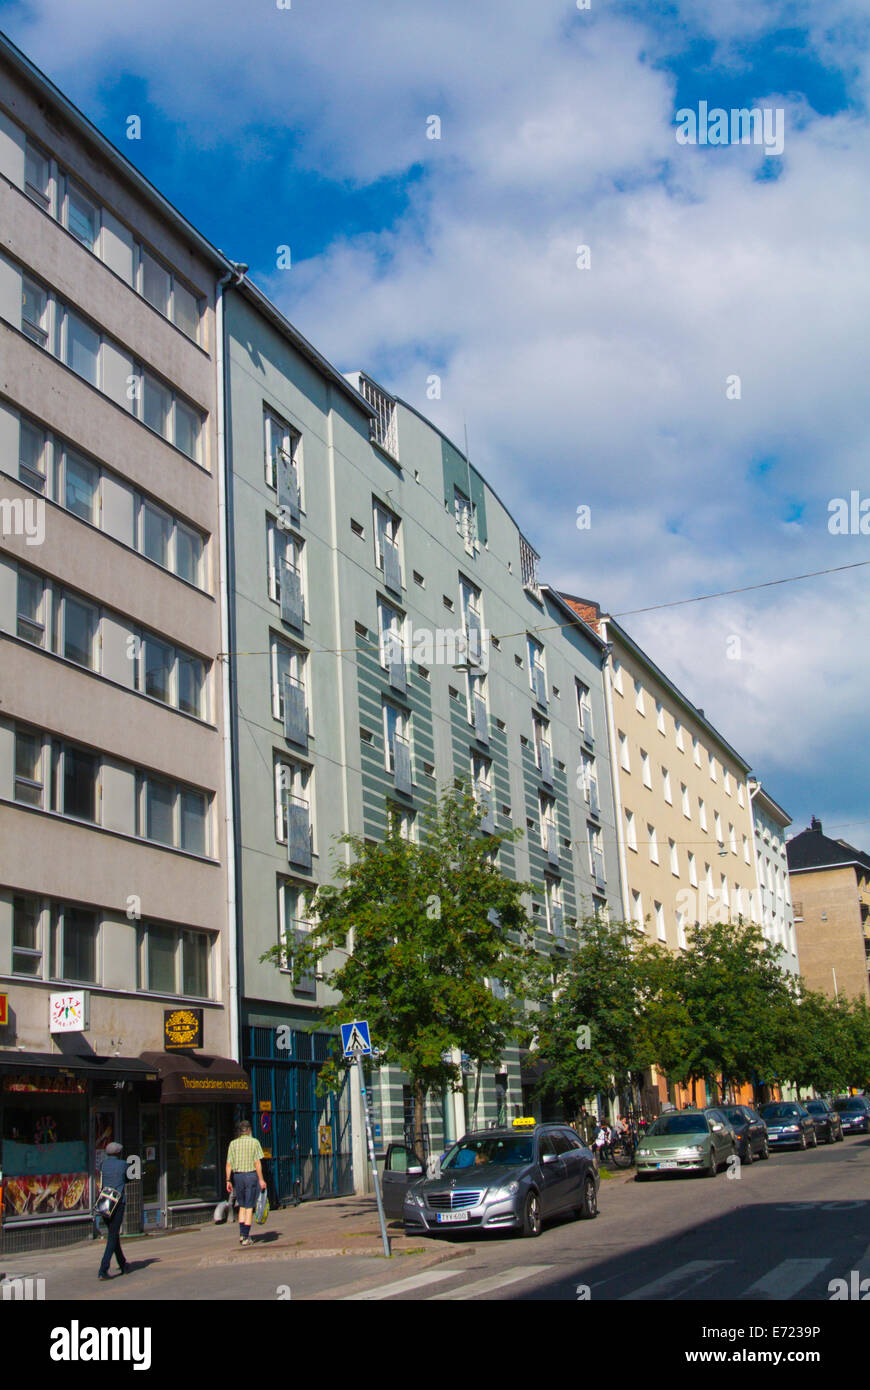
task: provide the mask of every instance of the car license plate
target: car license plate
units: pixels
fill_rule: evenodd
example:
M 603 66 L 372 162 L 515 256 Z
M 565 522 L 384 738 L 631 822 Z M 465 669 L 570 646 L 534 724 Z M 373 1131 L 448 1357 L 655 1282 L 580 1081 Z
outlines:
M 669 1160 L 665 1161 L 661 1161 L 657 1164 L 659 1169 L 674 1169 L 679 1166 L 677 1161 L 673 1160 Z
M 439 1224 L 462 1222 L 468 1221 L 469 1217 L 468 1211 L 458 1211 L 438 1214 L 438 1220 Z

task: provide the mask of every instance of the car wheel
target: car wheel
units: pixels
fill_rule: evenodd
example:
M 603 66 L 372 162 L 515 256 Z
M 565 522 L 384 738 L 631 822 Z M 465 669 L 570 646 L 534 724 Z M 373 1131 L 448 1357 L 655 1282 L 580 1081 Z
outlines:
M 594 1179 L 591 1174 L 587 1174 L 584 1184 L 582 1205 L 578 1208 L 579 1219 L 586 1220 L 594 1219 L 598 1214 L 598 1202 Z
M 828 1127 L 826 1143 L 831 1144 L 835 1143 L 835 1135 L 833 1127 L 830 1123 Z
M 769 1159 L 770 1155 L 769 1142 L 767 1137 L 765 1135 L 760 1152 L 760 1157 L 763 1161 Z
M 807 1148 L 807 1139 L 805 1131 L 802 1131 L 800 1138 L 800 1147 L 801 1151 L 805 1151 Z
M 524 1206 L 522 1232 L 525 1237 L 534 1238 L 540 1235 L 542 1227 L 540 1200 L 538 1193 L 531 1190 L 527 1195 Z
M 741 1158 L 741 1162 L 747 1166 L 751 1165 L 754 1159 L 752 1147 L 751 1139 L 747 1138 L 745 1149 L 745 1154 Z
M 718 1167 L 713 1150 L 711 1148 L 709 1164 L 702 1169 L 702 1176 L 706 1178 L 711 1178 L 715 1177 L 718 1171 Z
M 816 1131 L 813 1127 L 812 1136 L 812 1141 L 810 1146 L 815 1149 L 818 1145 L 818 1136 Z

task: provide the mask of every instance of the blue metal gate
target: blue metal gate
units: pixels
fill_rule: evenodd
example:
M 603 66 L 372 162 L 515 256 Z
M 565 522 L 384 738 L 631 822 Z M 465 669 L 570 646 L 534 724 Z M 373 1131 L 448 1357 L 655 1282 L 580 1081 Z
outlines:
M 265 1148 L 273 1150 L 269 1163 L 271 1199 L 280 1204 L 298 1196 L 305 1199 L 350 1195 L 353 1191 L 352 1158 L 348 1075 L 339 1094 L 316 1095 L 317 1074 L 328 1057 L 333 1034 L 290 1030 L 282 1037 L 290 1047 L 278 1047 L 278 1029 L 249 1025 L 247 1069 L 252 1081 L 255 1132 Z M 262 1129 L 262 1114 L 268 1115 L 269 1131 Z M 260 1102 L 267 1102 L 271 1108 L 261 1112 Z

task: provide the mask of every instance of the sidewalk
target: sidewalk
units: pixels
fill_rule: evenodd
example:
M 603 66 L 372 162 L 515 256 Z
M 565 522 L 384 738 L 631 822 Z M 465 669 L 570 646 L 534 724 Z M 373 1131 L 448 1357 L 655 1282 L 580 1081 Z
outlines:
M 129 1263 L 158 1259 L 163 1266 L 194 1268 L 266 1260 L 353 1256 L 384 1256 L 375 1198 L 348 1197 L 307 1203 L 271 1212 L 265 1226 L 252 1226 L 253 1247 L 240 1249 L 237 1223 L 206 1224 L 174 1232 L 122 1237 L 123 1250 Z M 3 1277 L 58 1277 L 73 1284 L 80 1272 L 91 1278 L 103 1246 L 103 1240 L 84 1242 L 64 1249 L 0 1256 L 0 1290 Z M 405 1236 L 400 1221 L 386 1222 L 392 1257 L 407 1257 L 415 1270 L 456 1256 L 451 1246 Z

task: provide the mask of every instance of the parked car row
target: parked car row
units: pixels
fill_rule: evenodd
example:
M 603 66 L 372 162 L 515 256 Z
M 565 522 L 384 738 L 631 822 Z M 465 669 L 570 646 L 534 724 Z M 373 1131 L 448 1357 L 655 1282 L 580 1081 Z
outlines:
M 429 1236 L 457 1229 L 493 1230 L 505 1229 L 536 1238 L 548 1218 L 570 1214 L 589 1220 L 598 1215 L 599 1172 L 592 1152 L 569 1126 L 519 1118 L 510 1126 L 470 1132 L 451 1145 L 441 1157 L 434 1174 L 427 1176 L 424 1163 L 409 1144 L 390 1144 L 381 1179 L 385 1216 L 402 1220 L 406 1232 Z M 661 1113 L 639 1142 L 635 1155 L 637 1182 L 678 1172 L 694 1172 L 711 1178 L 734 1156 L 744 1164 L 769 1159 L 772 1148 L 808 1148 L 842 1141 L 845 1133 L 870 1133 L 870 1099 L 862 1095 L 833 1101 L 772 1102 L 758 1109 L 739 1103 Z

